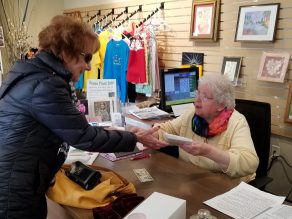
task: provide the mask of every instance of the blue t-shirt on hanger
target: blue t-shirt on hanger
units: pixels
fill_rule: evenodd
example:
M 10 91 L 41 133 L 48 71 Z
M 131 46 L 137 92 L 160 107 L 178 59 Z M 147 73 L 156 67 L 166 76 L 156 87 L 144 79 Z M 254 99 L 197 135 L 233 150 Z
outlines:
M 127 93 L 127 85 L 126 76 L 128 65 L 129 52 L 129 48 L 126 42 L 122 40 L 117 41 L 112 39 L 108 42 L 106 49 L 106 51 L 104 61 L 104 79 L 116 79 L 117 89 L 117 93 L 122 103 L 126 103 Z

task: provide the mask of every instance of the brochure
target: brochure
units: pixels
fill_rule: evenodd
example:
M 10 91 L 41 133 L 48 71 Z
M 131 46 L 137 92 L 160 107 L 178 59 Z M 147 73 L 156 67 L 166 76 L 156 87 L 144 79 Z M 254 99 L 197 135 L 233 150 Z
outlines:
M 159 109 L 155 106 L 151 107 L 150 107 L 139 109 L 129 110 L 130 113 L 140 119 L 152 119 L 156 118 L 169 117 L 170 115 L 170 114 L 164 111 Z
M 142 155 L 147 148 L 143 146 L 144 145 L 140 143 L 138 141 L 134 150 L 129 152 L 125 152 L 107 153 L 100 153 L 101 156 L 111 161 L 116 161 L 124 159 L 132 158 L 138 156 L 138 155 Z

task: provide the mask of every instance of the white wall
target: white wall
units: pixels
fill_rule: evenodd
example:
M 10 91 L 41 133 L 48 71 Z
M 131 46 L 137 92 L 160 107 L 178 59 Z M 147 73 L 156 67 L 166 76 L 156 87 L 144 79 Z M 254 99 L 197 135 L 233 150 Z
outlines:
M 64 6 L 64 2 L 59 0 L 49 0 L 51 1 L 43 0 L 30 0 L 25 21 L 28 29 L 28 34 L 30 37 L 28 41 L 31 47 L 38 47 L 38 34 L 44 26 L 48 24 L 52 17 L 58 14 L 63 14 Z M 16 27 L 20 21 L 22 21 L 24 14 L 26 3 L 28 1 L 18 1 L 20 2 L 10 0 L 8 1 L 3 1 L 3 5 L 4 5 L 7 16 L 11 19 Z M 8 64 L 7 46 L 1 49 L 3 65 L 4 75 L 9 71 L 10 67 L 9 62 Z M 4 15 L 0 13 L 1 23 L 2 25 L 6 25 L 7 23 Z M 6 34 L 7 28 L 4 28 L 4 35 Z
M 63 1 L 57 0 L 52 0 L 48 1 L 44 0 L 34 0 L 36 3 L 35 8 L 32 12 L 29 25 L 28 28 L 29 32 L 32 36 L 32 46 L 33 46 L 37 47 L 38 43 L 38 34 L 44 26 L 48 25 L 48 24 L 52 17 L 59 14 L 63 14 L 64 6 Z

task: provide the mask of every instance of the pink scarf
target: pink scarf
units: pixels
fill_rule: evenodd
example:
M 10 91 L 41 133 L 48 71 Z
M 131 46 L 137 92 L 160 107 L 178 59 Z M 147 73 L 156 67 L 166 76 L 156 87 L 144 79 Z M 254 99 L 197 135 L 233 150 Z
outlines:
M 234 110 L 229 110 L 225 109 L 209 124 L 208 136 L 211 137 L 221 133 L 227 129 L 228 122 Z

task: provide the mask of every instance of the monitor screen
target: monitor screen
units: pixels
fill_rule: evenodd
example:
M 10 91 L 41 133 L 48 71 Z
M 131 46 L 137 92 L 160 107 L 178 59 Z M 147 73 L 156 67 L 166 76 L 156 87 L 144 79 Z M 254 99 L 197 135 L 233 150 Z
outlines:
M 162 69 L 161 72 L 161 101 L 160 105 L 162 110 L 169 112 L 171 112 L 171 106 L 174 105 L 189 103 L 194 102 L 195 92 L 197 89 L 199 76 L 199 72 L 197 67 L 193 66 L 188 68 L 184 68 Z

